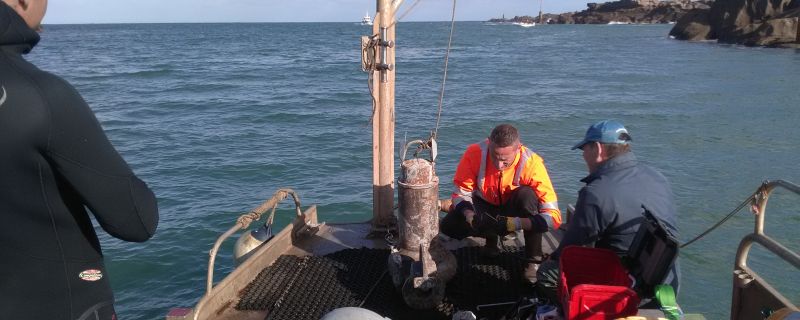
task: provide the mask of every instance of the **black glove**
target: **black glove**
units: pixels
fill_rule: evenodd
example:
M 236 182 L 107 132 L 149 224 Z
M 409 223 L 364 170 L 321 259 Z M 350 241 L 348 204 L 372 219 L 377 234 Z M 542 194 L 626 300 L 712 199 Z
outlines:
M 504 236 L 508 234 L 509 233 L 507 225 L 508 221 L 509 218 L 505 216 L 497 216 L 497 220 L 494 226 L 494 230 L 498 236 Z
M 507 217 L 503 216 L 492 217 L 484 215 L 480 221 L 478 228 L 479 233 L 482 235 L 492 234 L 500 236 L 504 236 L 509 233 L 507 229 Z

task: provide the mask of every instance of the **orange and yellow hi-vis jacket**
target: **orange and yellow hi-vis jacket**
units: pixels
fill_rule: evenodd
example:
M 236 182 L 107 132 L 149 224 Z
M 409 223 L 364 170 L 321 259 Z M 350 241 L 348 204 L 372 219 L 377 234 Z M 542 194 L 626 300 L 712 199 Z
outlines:
M 548 224 L 548 228 L 554 229 L 559 227 L 562 220 L 557 201 L 557 196 L 550 180 L 542 158 L 528 148 L 522 145 L 511 166 L 504 170 L 498 170 L 489 159 L 489 140 L 487 139 L 482 142 L 470 145 L 462 157 L 457 168 L 454 178 L 455 189 L 452 195 L 453 208 L 463 201 L 467 201 L 471 203 L 474 196 L 480 197 L 487 202 L 497 206 L 504 204 L 510 197 L 512 191 L 522 185 L 531 186 L 538 198 L 539 212 Z

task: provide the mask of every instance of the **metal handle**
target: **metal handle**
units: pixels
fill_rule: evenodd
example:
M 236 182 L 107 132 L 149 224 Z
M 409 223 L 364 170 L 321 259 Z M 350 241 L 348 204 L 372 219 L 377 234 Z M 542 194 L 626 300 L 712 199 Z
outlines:
M 415 157 L 420 150 L 430 149 L 430 161 L 434 163 L 437 156 L 437 151 L 438 147 L 435 139 L 432 138 L 427 141 L 419 140 L 414 140 L 407 143 L 403 148 L 401 152 L 401 163 L 405 161 L 408 148 L 415 143 L 419 145 L 417 150 L 415 153 Z
M 740 243 L 736 256 L 736 266 L 740 268 L 746 267 L 747 257 L 753 242 L 758 243 L 784 260 L 796 267 L 800 269 L 800 255 L 788 249 L 771 238 L 764 234 L 764 228 L 767 203 L 771 194 L 776 188 L 780 187 L 792 192 L 797 195 L 800 195 L 800 186 L 790 182 L 782 180 L 765 180 L 756 192 L 755 203 L 758 213 L 756 217 L 754 232 L 744 237 Z

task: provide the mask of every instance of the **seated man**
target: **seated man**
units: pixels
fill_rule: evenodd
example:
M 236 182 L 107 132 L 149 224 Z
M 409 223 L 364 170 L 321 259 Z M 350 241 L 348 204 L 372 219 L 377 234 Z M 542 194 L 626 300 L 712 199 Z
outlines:
M 528 263 L 525 269 L 525 278 L 533 284 L 536 280 L 536 271 L 542 258 L 542 233 L 558 227 L 561 221 L 556 195 L 543 162 L 542 158 L 520 143 L 518 129 L 508 124 L 501 124 L 493 129 L 488 139 L 469 146 L 461 159 L 454 177 L 455 191 L 452 195 L 453 204 L 449 214 L 441 221 L 441 231 L 448 236 L 459 239 L 469 236 L 486 237 L 486 253 L 490 255 L 498 255 L 498 237 L 522 229 L 525 240 L 525 253 Z
M 657 217 L 673 235 L 677 234 L 677 216 L 670 184 L 663 175 L 651 167 L 638 163 L 630 148 L 631 137 L 625 127 L 617 121 L 607 120 L 593 124 L 587 131 L 584 139 L 572 148 L 581 149 L 590 174 L 582 180 L 586 185 L 580 190 L 573 218 L 568 223 L 567 231 L 557 249 L 539 270 L 537 288 L 540 294 L 557 303 L 557 288 L 559 281 L 559 255 L 562 249 L 571 245 L 591 246 L 609 249 L 620 255 L 626 254 L 644 218 L 644 206 Z M 676 260 L 663 283 L 671 284 L 677 294 L 678 289 L 679 273 Z

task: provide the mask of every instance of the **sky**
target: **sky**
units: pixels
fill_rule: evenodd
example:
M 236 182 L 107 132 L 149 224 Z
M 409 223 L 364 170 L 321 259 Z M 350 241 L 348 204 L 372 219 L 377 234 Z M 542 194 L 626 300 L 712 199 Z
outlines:
M 349 22 L 360 21 L 361 17 L 368 12 L 374 17 L 376 0 L 52 0 L 49 5 L 44 24 L 105 23 L 153 23 L 176 22 Z M 465 21 L 483 21 L 493 17 L 538 14 L 539 2 L 535 0 L 457 0 L 456 20 Z M 403 21 L 449 21 L 453 0 L 404 0 L 400 13 L 419 1 Z M 548 13 L 559 13 L 584 10 L 587 2 L 605 2 L 605 0 L 543 0 L 543 12 Z

